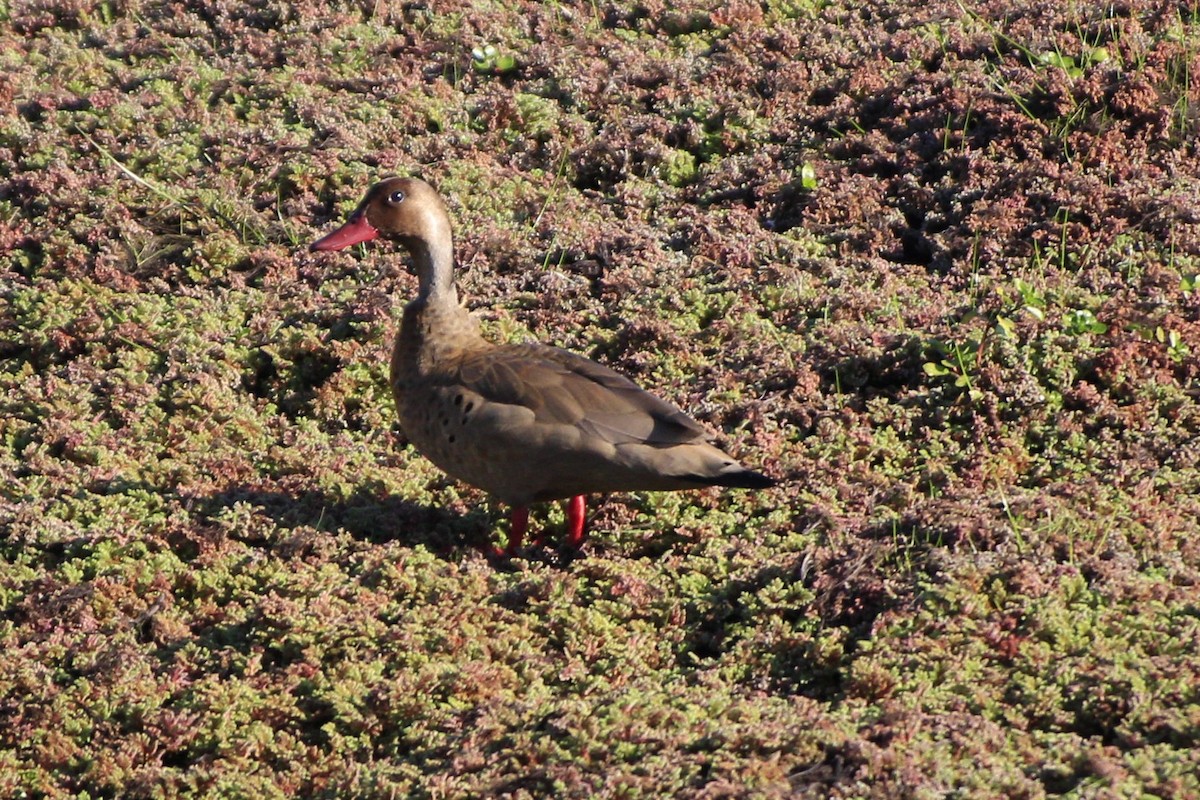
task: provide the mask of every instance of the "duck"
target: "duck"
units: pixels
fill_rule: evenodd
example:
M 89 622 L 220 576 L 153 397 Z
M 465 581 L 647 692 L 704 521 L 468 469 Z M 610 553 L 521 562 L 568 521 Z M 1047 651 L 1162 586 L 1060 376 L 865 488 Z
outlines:
M 459 300 L 454 280 L 454 254 L 450 215 L 441 196 L 431 185 L 416 177 L 390 177 L 373 185 L 341 227 L 311 243 L 311 251 L 336 251 L 377 239 L 394 242 L 408 251 L 417 280 L 416 296 L 407 302 L 390 357 L 390 384 L 403 433 L 416 450 L 449 476 L 477 488 L 510 508 L 507 548 L 490 547 L 495 555 L 514 556 L 523 548 L 532 504 L 566 500 L 566 546 L 579 551 L 586 539 L 586 495 L 620 492 L 673 491 L 715 486 L 762 490 L 776 483 L 769 476 L 746 467 L 715 445 L 713 434 L 677 406 L 639 387 L 632 380 L 593 360 L 553 346 L 533 343 L 493 343 L 484 338 L 477 322 Z

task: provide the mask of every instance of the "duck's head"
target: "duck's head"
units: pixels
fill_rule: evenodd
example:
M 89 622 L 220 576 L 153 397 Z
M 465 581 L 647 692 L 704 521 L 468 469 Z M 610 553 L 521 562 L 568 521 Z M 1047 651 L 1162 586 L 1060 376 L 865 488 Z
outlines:
M 448 214 L 442 199 L 430 185 L 419 179 L 394 177 L 383 180 L 370 188 L 358 206 L 341 227 L 309 245 L 311 250 L 338 250 L 381 237 L 395 239 L 407 247 L 415 256 L 419 252 L 450 250 L 450 234 Z

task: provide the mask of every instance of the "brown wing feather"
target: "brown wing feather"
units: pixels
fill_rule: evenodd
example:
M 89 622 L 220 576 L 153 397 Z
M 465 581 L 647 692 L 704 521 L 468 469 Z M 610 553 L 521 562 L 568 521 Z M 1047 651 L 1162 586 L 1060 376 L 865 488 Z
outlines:
M 712 435 L 677 407 L 643 390 L 627 378 L 595 362 L 561 349 L 539 345 L 518 345 L 490 349 L 484 353 L 470 356 L 462 362 L 458 377 L 462 384 L 491 402 L 522 406 L 531 410 L 538 424 L 575 426 L 585 433 L 615 444 L 637 442 L 663 447 L 708 440 Z

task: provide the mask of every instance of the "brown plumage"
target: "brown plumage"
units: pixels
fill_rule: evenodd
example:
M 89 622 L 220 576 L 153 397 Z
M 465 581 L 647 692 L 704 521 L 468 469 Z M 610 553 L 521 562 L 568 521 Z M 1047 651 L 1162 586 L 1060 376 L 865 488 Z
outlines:
M 595 362 L 557 348 L 535 344 L 497 345 L 483 340 L 475 322 L 459 303 L 453 281 L 453 252 L 449 217 L 442 199 L 428 184 L 413 178 L 392 178 L 374 185 L 341 228 L 312 244 L 312 250 L 336 250 L 379 237 L 395 239 L 410 251 L 419 283 L 417 297 L 407 304 L 392 356 L 391 381 L 402 428 L 416 449 L 453 477 L 475 486 L 514 507 L 508 552 L 520 547 L 530 503 L 568 498 L 569 543 L 578 547 L 584 539 L 584 495 L 611 491 L 676 490 L 715 485 L 764 489 L 774 481 L 742 466 L 712 444 L 710 433 L 677 407 L 637 387 L 632 381 Z

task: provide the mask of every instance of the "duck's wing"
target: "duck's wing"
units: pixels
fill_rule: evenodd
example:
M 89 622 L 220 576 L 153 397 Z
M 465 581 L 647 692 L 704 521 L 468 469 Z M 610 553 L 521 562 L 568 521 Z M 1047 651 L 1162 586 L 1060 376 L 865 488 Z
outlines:
M 568 427 L 576 429 L 582 439 L 591 438 L 613 446 L 638 444 L 661 448 L 707 441 L 712 438 L 709 432 L 676 406 L 638 387 L 633 381 L 594 361 L 557 348 L 538 345 L 514 345 L 494 348 L 465 357 L 458 371 L 458 381 L 486 403 L 509 407 L 513 423 L 518 419 L 530 427 Z

